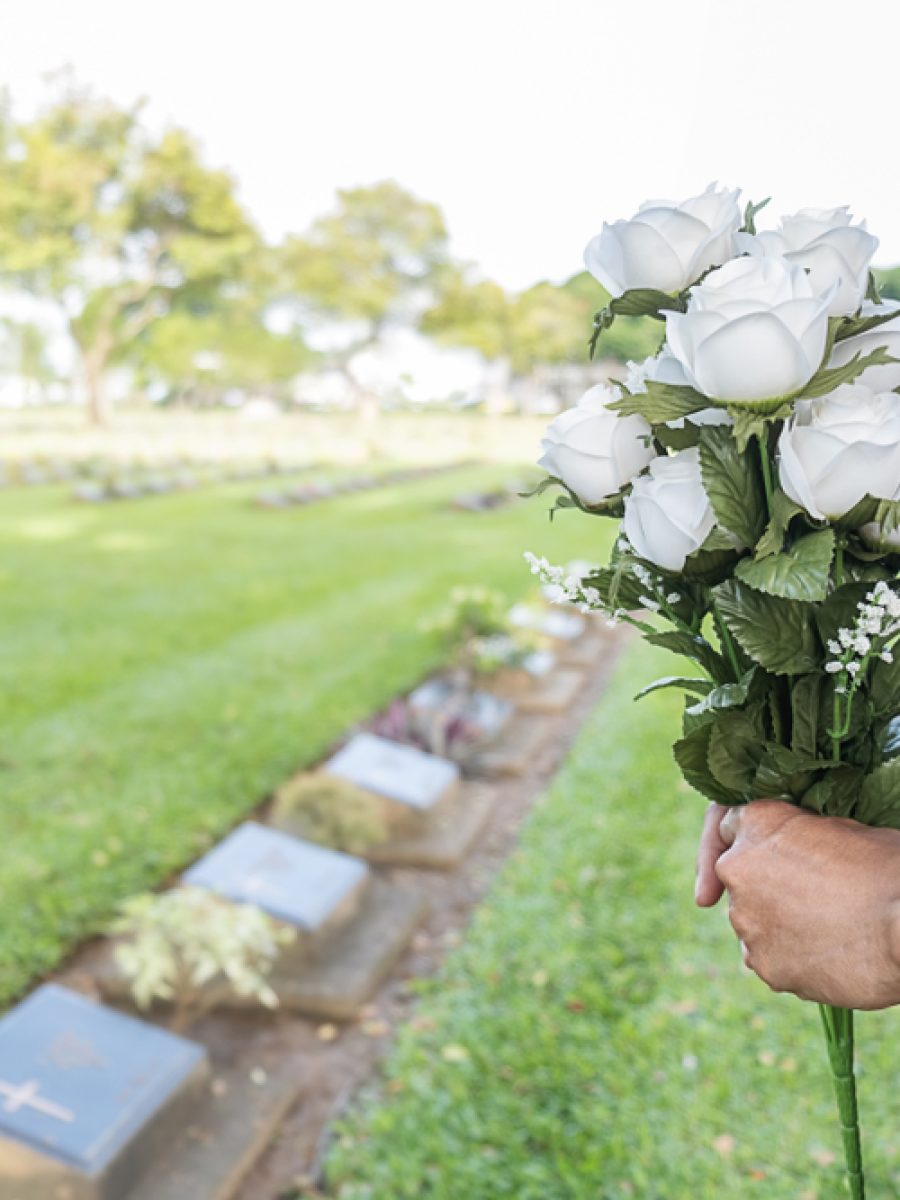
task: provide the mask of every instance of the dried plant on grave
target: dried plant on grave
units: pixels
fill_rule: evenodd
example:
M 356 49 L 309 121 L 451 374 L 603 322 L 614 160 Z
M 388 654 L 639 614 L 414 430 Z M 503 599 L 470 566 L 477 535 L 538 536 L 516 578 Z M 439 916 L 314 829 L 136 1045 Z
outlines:
M 159 1002 L 171 1005 L 170 1029 L 181 1033 L 231 995 L 254 999 L 262 1008 L 275 1009 L 279 1001 L 268 977 L 283 948 L 294 940 L 297 932 L 252 905 L 232 903 L 205 889 L 185 886 L 161 894 L 145 893 L 126 899 L 109 932 L 123 939 L 116 947 L 115 960 L 129 983 L 130 992 L 138 1008 L 146 1009 Z
M 324 773 L 298 776 L 284 784 L 276 793 L 272 820 L 280 828 L 311 841 L 353 854 L 362 853 L 387 837 L 388 830 L 385 816 L 377 799 L 349 782 Z

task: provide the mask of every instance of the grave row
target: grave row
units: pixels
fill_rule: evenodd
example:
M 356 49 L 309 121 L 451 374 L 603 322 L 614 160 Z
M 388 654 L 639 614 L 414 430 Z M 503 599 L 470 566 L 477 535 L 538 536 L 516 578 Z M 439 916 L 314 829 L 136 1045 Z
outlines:
M 394 863 L 446 867 L 455 866 L 476 839 L 490 812 L 493 796 L 483 777 L 524 769 L 541 741 L 526 700 L 545 695 L 552 680 L 568 674 L 578 684 L 584 677 L 569 665 L 558 672 L 546 651 L 524 669 L 530 683 L 518 692 L 518 716 L 510 699 L 483 692 L 470 697 L 475 719 L 485 725 L 482 751 L 467 779 L 458 763 L 366 731 L 356 733 L 320 767 L 322 774 L 356 787 L 380 807 L 388 836 L 363 859 L 300 838 L 285 829 L 246 820 L 184 873 L 182 882 L 240 904 L 252 904 L 295 930 L 297 937 L 277 961 L 271 981 L 284 1009 L 334 1019 L 352 1019 L 391 969 L 426 913 L 422 897 L 382 876 L 373 864 Z M 262 1135 L 246 1116 L 246 1084 L 237 1079 L 214 1091 L 207 1051 L 200 1045 L 52 983 L 41 987 L 0 1020 L 0 1195 L 7 1200 L 221 1200 L 230 1191 L 228 1159 L 245 1160 Z M 602 640 L 586 634 L 581 617 L 563 623 L 536 618 L 557 643 L 560 659 L 588 663 L 602 653 Z M 93 961 L 94 980 L 107 1000 L 125 1002 L 129 986 L 108 943 Z M 424 711 L 447 702 L 446 680 L 422 684 L 408 701 Z M 298 1080 L 284 1077 L 270 1099 L 271 1112 L 282 1112 L 301 1089 Z M 228 1130 L 229 1154 L 217 1153 L 211 1128 Z M 192 1140 L 189 1130 L 207 1131 Z
M 111 498 L 119 498 L 118 489 L 122 489 L 122 498 L 127 498 L 128 488 L 140 488 L 143 494 L 216 483 L 257 479 L 293 473 L 309 468 L 309 461 L 273 456 L 229 460 L 201 458 L 188 455 L 150 460 L 125 456 L 95 456 L 86 457 L 41 456 L 30 459 L 0 459 L 0 487 L 28 486 L 33 487 L 65 483 L 72 484 L 75 489 L 88 485 L 111 490 Z
M 467 464 L 456 462 L 451 463 L 390 470 L 377 475 L 365 473 L 338 480 L 304 481 L 290 487 L 266 490 L 257 494 L 253 501 L 256 507 L 267 510 L 281 510 L 308 505 L 334 498 L 340 495 L 372 490 L 427 478 L 458 469 Z

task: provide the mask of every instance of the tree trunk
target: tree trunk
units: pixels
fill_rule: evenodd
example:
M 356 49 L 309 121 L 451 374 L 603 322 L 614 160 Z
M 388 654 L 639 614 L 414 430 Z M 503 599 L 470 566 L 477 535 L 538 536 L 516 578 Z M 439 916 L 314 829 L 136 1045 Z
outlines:
M 105 376 L 112 347 L 112 338 L 100 334 L 95 344 L 83 351 L 83 372 L 87 395 L 87 413 L 89 422 L 93 425 L 102 427 L 108 424 L 111 413 L 108 397 L 105 386 Z

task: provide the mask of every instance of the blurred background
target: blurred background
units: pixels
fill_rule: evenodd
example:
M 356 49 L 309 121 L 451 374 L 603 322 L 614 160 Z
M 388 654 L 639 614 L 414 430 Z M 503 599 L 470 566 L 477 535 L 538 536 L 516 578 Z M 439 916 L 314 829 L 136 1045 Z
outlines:
M 448 660 L 439 622 L 455 589 L 477 587 L 476 603 L 507 607 L 530 596 L 525 549 L 559 562 L 600 560 L 609 550 L 608 522 L 547 518 L 547 499 L 525 502 L 546 422 L 588 389 L 656 351 L 661 329 L 651 321 L 620 318 L 602 341 L 602 359 L 588 361 L 592 316 L 609 297 L 581 267 L 582 249 L 604 222 L 631 215 L 646 198 L 694 196 L 714 179 L 771 203 L 761 228 L 802 206 L 849 204 L 882 240 L 875 262 L 883 295 L 900 300 L 900 215 L 893 92 L 900 8 L 879 0 L 852 14 L 832 0 L 765 0 L 743 7 L 712 0 L 456 0 L 452 5 L 410 0 L 254 0 L 253 5 L 207 0 L 36 0 L 6 8 L 0 39 L 0 786 L 0 1009 L 14 1002 L 87 936 L 105 929 L 123 899 L 172 877 L 286 780 Z M 783 1135 L 792 1093 L 767 1082 L 768 1058 L 794 1072 L 795 1027 L 770 1036 L 755 1079 L 758 1145 L 734 1182 L 730 1143 L 746 1129 L 746 1100 L 728 1091 L 727 1069 L 705 1076 L 687 1039 L 673 1067 L 665 1057 L 698 1012 L 688 975 L 714 972 L 700 950 L 688 879 L 700 801 L 677 792 L 668 752 L 675 710 L 634 718 L 624 676 L 596 723 L 591 753 L 558 794 L 570 797 L 571 846 L 522 879 L 514 947 L 536 955 L 501 998 L 478 990 L 503 1015 L 513 993 L 535 1006 L 493 1058 L 523 1064 L 522 1112 L 541 1123 L 582 1062 L 561 1063 L 547 1033 L 547 1065 L 529 1066 L 533 1029 L 546 1029 L 547 925 L 531 918 L 533 891 L 563 904 L 568 884 L 599 894 L 589 954 L 576 941 L 575 905 L 560 917 L 559 977 L 617 937 L 606 975 L 558 998 L 573 1027 L 588 997 L 598 1013 L 621 1001 L 622 1020 L 601 1038 L 584 1022 L 585 1083 L 559 1110 L 560 1131 L 519 1137 L 509 1154 L 460 1140 L 455 1162 L 489 1180 L 442 1196 L 559 1196 L 573 1120 L 583 1113 L 584 1159 L 565 1196 L 754 1196 L 773 1141 Z M 676 856 L 663 824 L 639 823 L 647 860 L 634 884 L 634 856 L 594 871 L 621 843 L 593 820 L 598 777 L 613 779 L 625 815 L 639 796 L 681 823 Z M 692 1110 L 679 1101 L 691 1078 L 703 1096 L 724 1183 L 708 1192 L 711 1164 L 690 1150 Z M 602 1111 L 593 1055 L 628 1053 L 632 1013 L 646 997 L 647 1044 L 606 1064 L 611 1108 Z M 516 1127 L 501 1070 L 496 1146 Z M 806 1157 L 776 1195 L 809 1198 Z M 423 1127 L 414 1088 L 411 1133 L 391 1162 L 404 1164 Z M 749 999 L 742 1014 L 748 1059 L 755 1058 L 758 1015 Z M 881 1139 L 900 1187 L 900 1156 L 890 1112 Z M 654 895 L 665 884 L 682 933 L 680 949 Z M 649 1096 L 670 1133 L 641 1132 Z M 434 1053 L 451 1097 L 462 1068 Z M 505 991 L 510 955 L 500 952 L 488 978 Z M 619 879 L 630 880 L 618 914 L 606 907 Z M 647 942 L 646 981 L 632 961 Z M 621 1155 L 621 1189 L 605 1164 Z M 445 1108 L 433 1124 L 443 1146 Z M 715 951 L 732 964 L 731 940 Z

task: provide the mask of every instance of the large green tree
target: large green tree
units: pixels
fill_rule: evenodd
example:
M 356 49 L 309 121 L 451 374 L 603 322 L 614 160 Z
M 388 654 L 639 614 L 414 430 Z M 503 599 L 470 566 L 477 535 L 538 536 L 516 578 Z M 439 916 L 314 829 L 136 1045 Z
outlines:
M 258 244 L 256 232 L 236 197 L 231 175 L 205 166 L 193 138 L 175 127 L 154 135 L 145 127 L 140 106 L 122 107 L 91 93 L 65 76 L 58 80 L 48 103 L 31 120 L 17 121 L 7 104 L 0 125 L 0 274 L 8 286 L 24 287 L 57 303 L 65 314 L 71 336 L 79 351 L 91 416 L 100 422 L 108 416 L 104 381 L 108 370 L 147 329 L 177 308 L 208 310 Z
M 585 271 L 558 285 L 542 281 L 518 293 L 509 293 L 494 282 L 473 277 L 464 267 L 445 272 L 437 300 L 423 315 L 422 330 L 444 344 L 473 347 L 490 360 L 505 360 L 515 376 L 524 377 L 540 366 L 567 363 L 587 363 L 593 312 L 608 302 L 609 296 Z M 620 319 L 605 336 L 601 347 L 603 355 L 624 360 L 641 359 L 655 352 L 662 334 L 661 326 L 651 321 Z
M 422 200 L 391 180 L 338 191 L 336 208 L 316 220 L 305 234 L 288 237 L 280 249 L 283 299 L 292 304 L 298 326 L 306 333 L 327 333 L 328 365 L 343 372 L 354 390 L 360 390 L 348 364 L 356 353 L 377 343 L 389 328 L 417 326 L 422 311 L 433 301 L 436 289 L 450 265 L 447 229 L 439 207 Z

